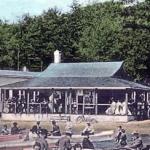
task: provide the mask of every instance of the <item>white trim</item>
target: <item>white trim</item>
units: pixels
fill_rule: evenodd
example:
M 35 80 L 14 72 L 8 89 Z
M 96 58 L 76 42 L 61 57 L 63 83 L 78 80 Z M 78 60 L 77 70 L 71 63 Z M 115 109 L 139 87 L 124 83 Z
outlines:
M 2 89 L 131 89 L 131 87 L 2 87 Z

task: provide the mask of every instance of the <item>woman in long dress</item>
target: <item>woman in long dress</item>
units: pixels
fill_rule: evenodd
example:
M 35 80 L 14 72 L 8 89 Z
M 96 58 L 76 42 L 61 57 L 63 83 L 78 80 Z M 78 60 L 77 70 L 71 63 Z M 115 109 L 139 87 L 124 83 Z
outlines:
M 118 100 L 116 104 L 115 116 L 116 115 L 121 115 L 121 113 L 123 110 L 121 102 Z
M 54 112 L 53 111 L 53 95 L 52 93 L 49 97 L 49 100 L 48 105 L 50 113 Z

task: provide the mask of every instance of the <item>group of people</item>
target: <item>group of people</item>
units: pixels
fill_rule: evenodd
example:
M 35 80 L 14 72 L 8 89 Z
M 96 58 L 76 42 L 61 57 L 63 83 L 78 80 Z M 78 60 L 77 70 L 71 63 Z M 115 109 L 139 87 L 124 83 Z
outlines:
M 81 148 L 88 149 L 94 149 L 94 145 L 93 144 L 90 140 L 90 135 L 94 134 L 94 129 L 92 128 L 90 123 L 87 123 L 87 125 L 82 132 L 81 135 L 85 135 L 84 136 L 82 143 L 83 144 L 77 143 L 73 145 L 71 143 L 71 138 L 73 133 L 72 126 L 70 123 L 67 124 L 65 128 L 65 136 L 62 136 L 60 135 L 62 135 L 61 130 L 60 132 L 60 128 L 57 124 L 56 121 L 53 120 L 52 123 L 52 130 L 48 132 L 46 129 L 42 129 L 40 125 L 40 124 L 39 120 L 36 125 L 33 126 L 28 135 L 28 138 L 25 140 L 29 139 L 28 140 L 35 138 L 34 139 L 40 138 L 37 137 L 41 137 L 41 134 L 44 134 L 45 139 L 47 136 L 47 135 L 51 136 L 61 136 L 59 139 L 57 143 L 56 142 L 56 146 L 58 146 L 59 150 L 68 150 L 75 149 L 73 150 L 79 149 L 83 149 Z M 32 147 L 40 147 L 39 141 L 38 143 L 37 140 L 35 142 L 35 145 Z M 44 139 L 44 144 L 46 148 L 47 146 L 46 141 Z M 41 149 L 39 148 L 39 150 L 48 150 L 46 149 Z M 41 141 L 43 141 L 42 139 Z
M 136 131 L 135 131 L 131 134 L 133 135 L 132 139 L 130 143 L 127 143 L 127 137 L 125 129 L 122 128 L 122 126 L 118 126 L 118 128 L 115 133 L 115 139 L 116 143 L 117 143 L 122 147 L 127 150 L 142 150 L 143 146 L 143 143 L 141 138 L 138 132 Z
M 59 125 L 57 125 L 56 121 L 53 120 L 51 123 L 52 125 L 52 130 L 49 131 L 41 126 L 41 122 L 39 121 L 37 121 L 35 125 L 33 125 L 29 132 L 28 131 L 24 137 L 24 141 L 35 141 L 35 145 L 34 143 L 33 148 L 35 150 L 48 150 L 48 144 L 47 139 L 46 141 L 47 136 L 58 136 L 60 137 L 56 145 L 59 149 L 60 150 L 68 150 L 75 149 L 73 150 L 80 149 L 94 149 L 94 145 L 93 144 L 90 140 L 90 135 L 92 135 L 94 134 L 94 130 L 90 123 L 88 122 L 86 126 L 83 130 L 81 134 L 83 137 L 82 143 L 77 143 L 73 145 L 71 142 L 71 138 L 73 134 L 73 130 L 72 125 L 70 122 L 67 122 L 65 129 L 65 134 L 64 136 L 60 136 L 62 135 Z M 7 134 L 15 135 L 20 134 L 23 129 L 21 129 L 18 125 L 15 121 L 9 131 L 7 125 L 4 125 L 1 131 L 1 135 L 9 135 Z
M 115 101 L 112 97 L 110 107 L 104 112 L 108 115 L 125 115 L 126 114 L 131 115 L 131 112 L 128 110 L 127 112 L 126 106 L 126 102 L 125 101 L 121 102 L 120 100 Z
M 36 95 L 34 99 L 30 99 L 29 101 L 29 105 L 26 103 L 28 103 L 27 100 L 24 95 L 18 95 L 14 96 L 11 98 L 5 99 L 4 104 L 3 112 L 6 113 L 21 113 L 19 114 L 26 113 L 62 113 L 63 111 L 63 104 L 61 99 L 60 94 L 56 93 L 51 94 L 49 97 L 41 94 L 37 95 Z
M 17 122 L 14 122 L 11 128 L 10 127 L 10 131 L 8 128 L 6 124 L 4 124 L 2 129 L 0 133 L 0 135 L 9 135 L 9 134 L 13 135 L 22 133 L 23 130 L 25 130 L 25 128 L 22 128 L 18 127 L 18 126 Z
M 49 131 L 41 126 L 41 122 L 39 121 L 34 125 L 32 127 L 28 133 L 26 135 L 24 140 L 26 141 L 30 140 L 33 141 L 34 139 L 35 143 L 33 146 L 33 150 L 48 150 L 48 144 L 47 139 L 46 141 L 47 136 L 58 136 L 60 137 L 57 143 L 55 144 L 57 145 L 59 150 L 71 150 L 71 149 L 75 150 L 80 149 L 78 150 L 85 149 L 94 149 L 94 145 L 93 144 L 90 140 L 90 135 L 94 135 L 94 129 L 91 124 L 90 122 L 87 122 L 85 127 L 81 133 L 81 134 L 83 137 L 83 139 L 81 143 L 77 143 L 73 145 L 71 142 L 71 138 L 73 134 L 73 129 L 72 124 L 69 123 L 69 121 L 66 125 L 65 130 L 65 136 L 61 136 L 62 134 L 59 125 L 57 125 L 56 121 L 53 120 L 51 123 L 52 125 L 52 130 Z M 143 146 L 143 143 L 141 138 L 138 132 L 136 131 L 133 132 L 132 142 L 127 143 L 127 135 L 125 129 L 122 128 L 122 126 L 118 126 L 117 130 L 115 132 L 115 141 L 120 148 L 123 148 L 127 150 L 142 150 Z M 7 127 L 7 125 L 4 125 L 1 131 L 1 135 L 5 135 L 12 134 L 12 135 L 19 134 L 21 133 L 23 129 L 18 126 L 17 122 L 14 122 L 10 130 Z

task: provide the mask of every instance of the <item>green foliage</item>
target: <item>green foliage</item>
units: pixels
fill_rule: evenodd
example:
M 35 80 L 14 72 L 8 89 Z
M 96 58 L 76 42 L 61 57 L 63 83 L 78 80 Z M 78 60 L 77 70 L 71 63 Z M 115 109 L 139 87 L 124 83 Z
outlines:
M 114 2 L 96 3 L 82 8 L 76 1 L 72 4 L 70 13 L 62 13 L 56 9 L 50 9 L 39 16 L 34 16 L 32 17 L 27 14 L 23 15 L 21 20 L 17 23 L 9 24 L 6 22 L 0 21 L 0 68 L 7 68 L 21 69 L 25 65 L 32 70 L 33 70 L 36 58 L 43 63 L 43 68 L 47 67 L 49 63 L 53 62 L 53 52 L 57 49 L 62 51 L 64 62 L 96 61 L 115 61 L 124 60 L 124 67 L 128 74 L 129 74 L 137 80 L 141 80 L 150 76 L 150 6 L 150 1 L 148 0 L 131 7 L 124 7 L 122 3 Z

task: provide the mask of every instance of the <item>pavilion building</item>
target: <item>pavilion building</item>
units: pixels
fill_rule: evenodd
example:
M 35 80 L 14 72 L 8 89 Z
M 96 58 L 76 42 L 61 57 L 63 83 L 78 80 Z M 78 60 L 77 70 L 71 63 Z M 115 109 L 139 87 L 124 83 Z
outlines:
M 50 64 L 46 70 L 42 72 L 37 74 L 28 80 L 20 81 L 14 83 L 1 86 L 1 101 L 3 105 L 2 112 L 2 120 L 27 120 L 25 121 L 34 120 L 41 120 L 45 121 L 55 119 L 69 118 L 72 121 L 79 121 L 84 115 L 84 119 L 89 118 L 94 119 L 97 121 L 106 121 L 125 122 L 136 119 L 146 119 L 150 118 L 150 88 L 146 86 L 127 80 L 128 78 L 127 74 L 123 71 L 123 62 L 100 62 L 78 63 L 61 63 L 60 62 Z

